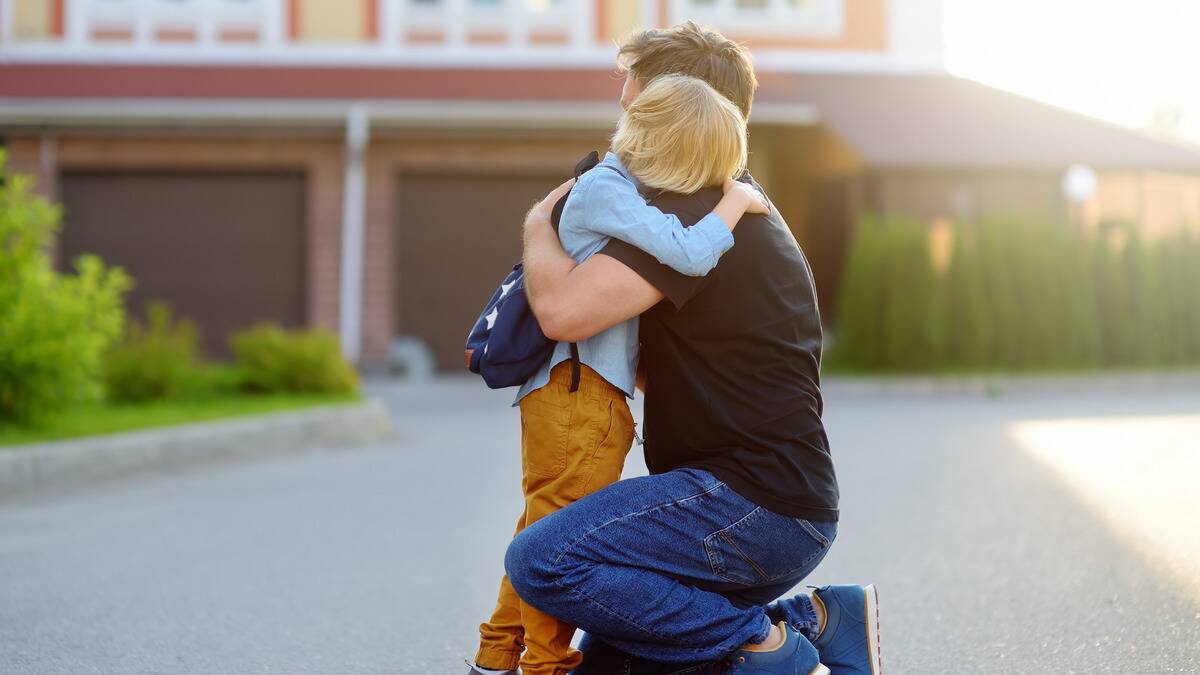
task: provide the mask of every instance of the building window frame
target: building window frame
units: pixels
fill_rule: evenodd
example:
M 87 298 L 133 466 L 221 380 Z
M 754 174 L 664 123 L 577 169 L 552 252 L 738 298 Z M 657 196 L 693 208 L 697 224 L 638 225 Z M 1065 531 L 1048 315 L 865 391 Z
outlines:
M 690 19 L 739 35 L 808 38 L 830 39 L 840 37 L 845 31 L 846 0 L 764 0 L 761 7 L 744 6 L 739 0 L 669 0 L 673 23 Z

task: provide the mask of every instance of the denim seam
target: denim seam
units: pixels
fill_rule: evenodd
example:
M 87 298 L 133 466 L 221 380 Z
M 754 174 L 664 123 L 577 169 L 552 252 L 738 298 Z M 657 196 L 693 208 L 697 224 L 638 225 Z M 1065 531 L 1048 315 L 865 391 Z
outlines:
M 830 547 L 831 542 L 820 534 L 813 526 L 803 519 L 792 517 L 805 532 L 814 538 L 821 547 L 795 566 L 774 576 L 770 575 L 740 547 L 728 532 L 738 526 L 757 517 L 765 508 L 758 507 L 744 517 L 705 538 L 704 543 L 711 570 L 714 574 L 732 583 L 750 585 L 754 583 L 733 576 L 726 567 L 724 555 L 715 547 L 709 548 L 709 540 L 720 539 L 728 543 L 736 554 L 752 567 L 760 575 L 762 583 L 769 583 L 783 579 L 806 567 L 819 555 Z
M 722 482 L 718 481 L 715 485 L 699 493 L 668 502 L 657 504 L 637 512 L 613 518 L 589 530 L 566 544 L 554 559 L 553 564 L 557 565 L 562 558 L 580 542 L 607 526 L 619 521 L 642 516 L 652 512 L 674 506 L 680 505 L 710 494 L 722 488 L 728 487 Z
M 831 544 L 830 540 L 820 533 L 807 519 L 799 518 L 794 518 L 802 527 L 810 535 L 824 548 L 828 548 Z
M 738 520 L 705 537 L 704 541 L 705 551 L 710 563 L 710 570 L 716 575 L 733 583 L 744 584 L 754 583 L 738 579 L 729 574 L 724 564 L 725 558 L 715 546 L 710 549 L 710 542 L 720 538 L 728 543 L 741 558 L 751 565 L 764 581 L 770 581 L 769 575 L 737 545 L 728 532 L 742 524 L 757 518 L 764 509 L 757 505 L 754 509 Z M 715 561 L 714 557 L 718 558 L 720 562 Z
M 556 580 L 555 584 L 569 593 L 583 599 L 612 618 L 619 620 L 653 637 L 661 640 L 681 649 L 690 649 L 697 651 L 701 648 L 688 648 L 685 643 L 679 642 L 674 639 L 659 633 L 640 624 L 636 621 L 617 612 L 585 592 L 573 586 L 568 586 Z
M 658 504 L 640 511 L 611 519 L 593 528 L 566 544 L 554 559 L 552 564 L 557 568 L 562 558 L 583 541 L 609 525 L 627 519 L 641 516 L 673 506 L 677 506 L 705 496 L 727 486 L 718 480 L 715 485 L 701 492 L 668 502 Z M 573 594 L 580 596 L 610 615 L 652 636 L 675 644 L 674 640 L 640 624 L 635 620 L 618 613 L 576 587 L 563 584 L 560 580 L 560 575 L 556 575 L 554 584 Z M 689 648 L 680 644 L 679 649 L 690 649 L 697 652 L 704 648 Z
M 568 587 L 556 581 L 556 585 L 573 594 L 582 598 L 606 613 L 633 626 L 646 632 L 651 636 L 658 638 L 668 643 L 678 651 L 699 653 L 713 650 L 711 647 L 698 646 L 694 647 L 659 634 L 642 626 L 631 620 L 618 614 L 586 593 L 574 587 Z
M 772 581 L 770 575 L 746 553 L 742 549 L 727 532 L 722 532 L 721 537 L 727 541 L 733 548 L 735 552 L 748 562 L 755 571 L 759 574 L 763 581 Z

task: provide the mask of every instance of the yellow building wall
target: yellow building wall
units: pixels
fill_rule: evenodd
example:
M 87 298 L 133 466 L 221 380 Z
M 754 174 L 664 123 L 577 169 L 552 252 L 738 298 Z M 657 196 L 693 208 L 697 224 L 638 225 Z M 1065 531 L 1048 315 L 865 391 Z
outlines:
M 1163 236 L 1190 227 L 1193 231 L 1200 219 L 1200 192 L 1197 177 L 1191 176 L 1151 171 L 1144 174 L 1144 204 L 1143 227 L 1148 236 Z
M 1128 223 L 1139 223 L 1141 219 L 1142 203 L 1142 196 L 1140 188 L 1140 178 L 1137 172 L 1123 172 L 1113 171 L 1100 173 L 1095 197 L 1088 205 L 1087 215 L 1089 223 L 1094 225 L 1102 221 L 1112 221 Z
M 598 30 L 598 42 L 603 44 L 622 41 L 641 26 L 641 11 L 642 3 L 638 0 L 596 0 L 597 4 Z
M 1200 231 L 1200 177 L 1194 175 L 1149 171 L 1113 171 L 1100 173 L 1096 196 L 1088 206 L 1087 214 L 1089 224 L 1112 221 L 1136 224 L 1144 235 L 1151 237 L 1166 235 L 1187 227 L 1193 232 Z
M 296 6 L 298 16 L 299 40 L 305 42 L 334 43 L 351 43 L 364 41 L 366 37 L 366 3 L 354 1 L 308 0 L 299 0 Z
M 13 8 L 13 33 L 15 38 L 22 40 L 37 40 L 51 37 L 53 32 L 53 0 L 15 0 Z

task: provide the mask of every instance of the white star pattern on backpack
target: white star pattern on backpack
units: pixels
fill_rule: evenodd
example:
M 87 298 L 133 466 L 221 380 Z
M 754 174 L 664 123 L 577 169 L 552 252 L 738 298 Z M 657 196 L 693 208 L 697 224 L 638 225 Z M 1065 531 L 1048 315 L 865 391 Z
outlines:
M 484 317 L 487 323 L 488 330 L 491 330 L 494 326 L 495 322 L 498 317 L 498 307 L 493 307 L 492 311 Z

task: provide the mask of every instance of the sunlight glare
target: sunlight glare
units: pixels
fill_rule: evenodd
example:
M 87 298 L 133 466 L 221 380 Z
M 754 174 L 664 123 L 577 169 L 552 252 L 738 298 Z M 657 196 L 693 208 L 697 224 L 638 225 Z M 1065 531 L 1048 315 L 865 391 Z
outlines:
M 1195 600 L 1200 601 L 1200 491 L 1196 482 L 1200 476 L 1200 415 L 1032 421 L 1016 423 L 1010 432 L 1024 450 L 1052 471 L 1136 553 L 1156 569 L 1175 579 Z

